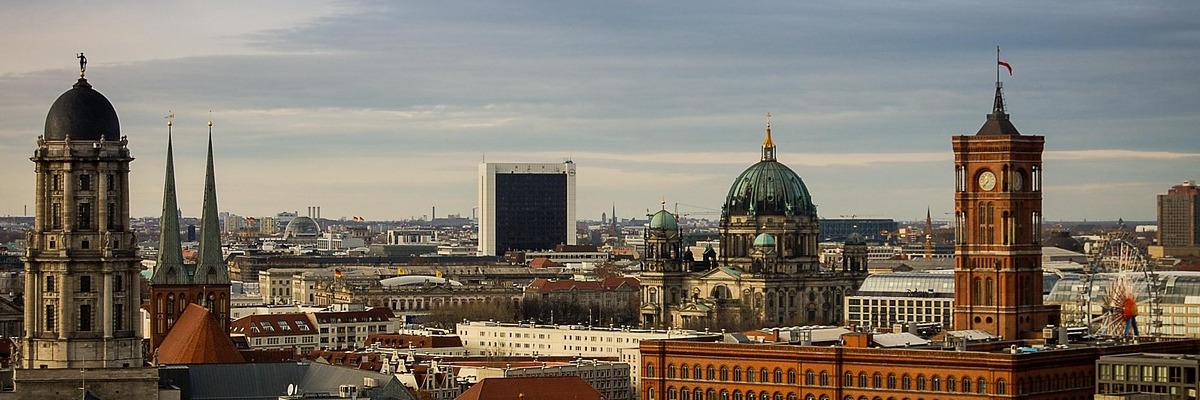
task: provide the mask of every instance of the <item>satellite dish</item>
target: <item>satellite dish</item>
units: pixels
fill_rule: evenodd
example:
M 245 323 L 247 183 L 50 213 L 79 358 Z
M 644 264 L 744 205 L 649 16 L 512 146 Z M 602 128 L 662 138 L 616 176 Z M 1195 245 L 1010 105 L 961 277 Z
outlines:
M 296 395 L 297 389 L 297 388 L 295 384 L 289 384 L 287 390 L 287 394 L 288 396 L 292 396 Z

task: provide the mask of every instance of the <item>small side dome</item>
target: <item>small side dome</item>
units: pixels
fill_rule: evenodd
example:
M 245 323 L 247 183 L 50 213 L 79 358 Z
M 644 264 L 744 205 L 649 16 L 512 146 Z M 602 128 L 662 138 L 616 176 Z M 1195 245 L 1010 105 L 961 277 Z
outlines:
M 753 243 L 753 247 L 768 247 L 773 248 L 776 244 L 775 238 L 771 234 L 767 233 L 762 233 L 755 237 Z
M 55 141 L 67 139 L 86 141 L 97 141 L 101 140 L 116 141 L 120 140 L 120 125 L 115 109 L 105 96 L 94 90 L 86 79 L 80 78 L 72 88 L 58 97 L 48 112 L 44 129 L 44 139 Z
M 847 237 L 844 244 L 849 245 L 862 245 L 867 243 L 864 236 L 858 232 L 854 231 L 849 235 Z
M 666 210 L 661 210 L 652 215 L 649 225 L 650 229 L 678 230 L 679 226 L 675 216 Z
M 284 238 L 303 237 L 314 238 L 320 235 L 321 230 L 317 222 L 310 217 L 305 216 L 301 216 L 293 219 L 289 222 L 284 231 Z

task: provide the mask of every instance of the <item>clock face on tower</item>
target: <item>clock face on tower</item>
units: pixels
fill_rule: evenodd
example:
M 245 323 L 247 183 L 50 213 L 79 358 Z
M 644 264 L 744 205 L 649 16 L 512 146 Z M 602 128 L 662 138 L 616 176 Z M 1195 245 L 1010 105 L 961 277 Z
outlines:
M 978 182 L 981 189 L 985 191 L 990 191 L 995 188 L 996 180 L 996 176 L 992 172 L 988 171 L 984 171 L 978 178 Z
M 1012 191 L 1017 192 L 1021 191 L 1023 188 L 1023 174 L 1014 170 L 1013 175 Z

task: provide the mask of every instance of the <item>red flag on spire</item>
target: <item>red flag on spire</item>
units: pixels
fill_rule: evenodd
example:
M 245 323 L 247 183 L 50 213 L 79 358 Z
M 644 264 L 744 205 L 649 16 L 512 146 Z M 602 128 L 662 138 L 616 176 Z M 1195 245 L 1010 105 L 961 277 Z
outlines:
M 1010 64 L 1006 61 L 1002 60 L 998 60 L 998 64 L 1006 68 L 1011 76 L 1012 76 L 1012 68 Z

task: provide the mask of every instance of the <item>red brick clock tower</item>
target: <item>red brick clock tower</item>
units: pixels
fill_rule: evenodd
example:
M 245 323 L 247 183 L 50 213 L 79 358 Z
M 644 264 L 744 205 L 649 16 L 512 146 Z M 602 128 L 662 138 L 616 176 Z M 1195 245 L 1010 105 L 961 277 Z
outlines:
M 1031 338 L 1049 324 L 1058 325 L 1060 307 L 1043 305 L 1043 273 L 1041 264 L 1040 229 L 1042 217 L 1042 158 L 1044 136 L 1021 135 L 1010 121 L 1004 106 L 1001 81 L 997 80 L 993 111 L 979 131 L 973 136 L 953 136 L 952 142 L 955 155 L 956 205 L 956 233 L 954 330 L 976 329 L 987 331 L 1007 339 Z

